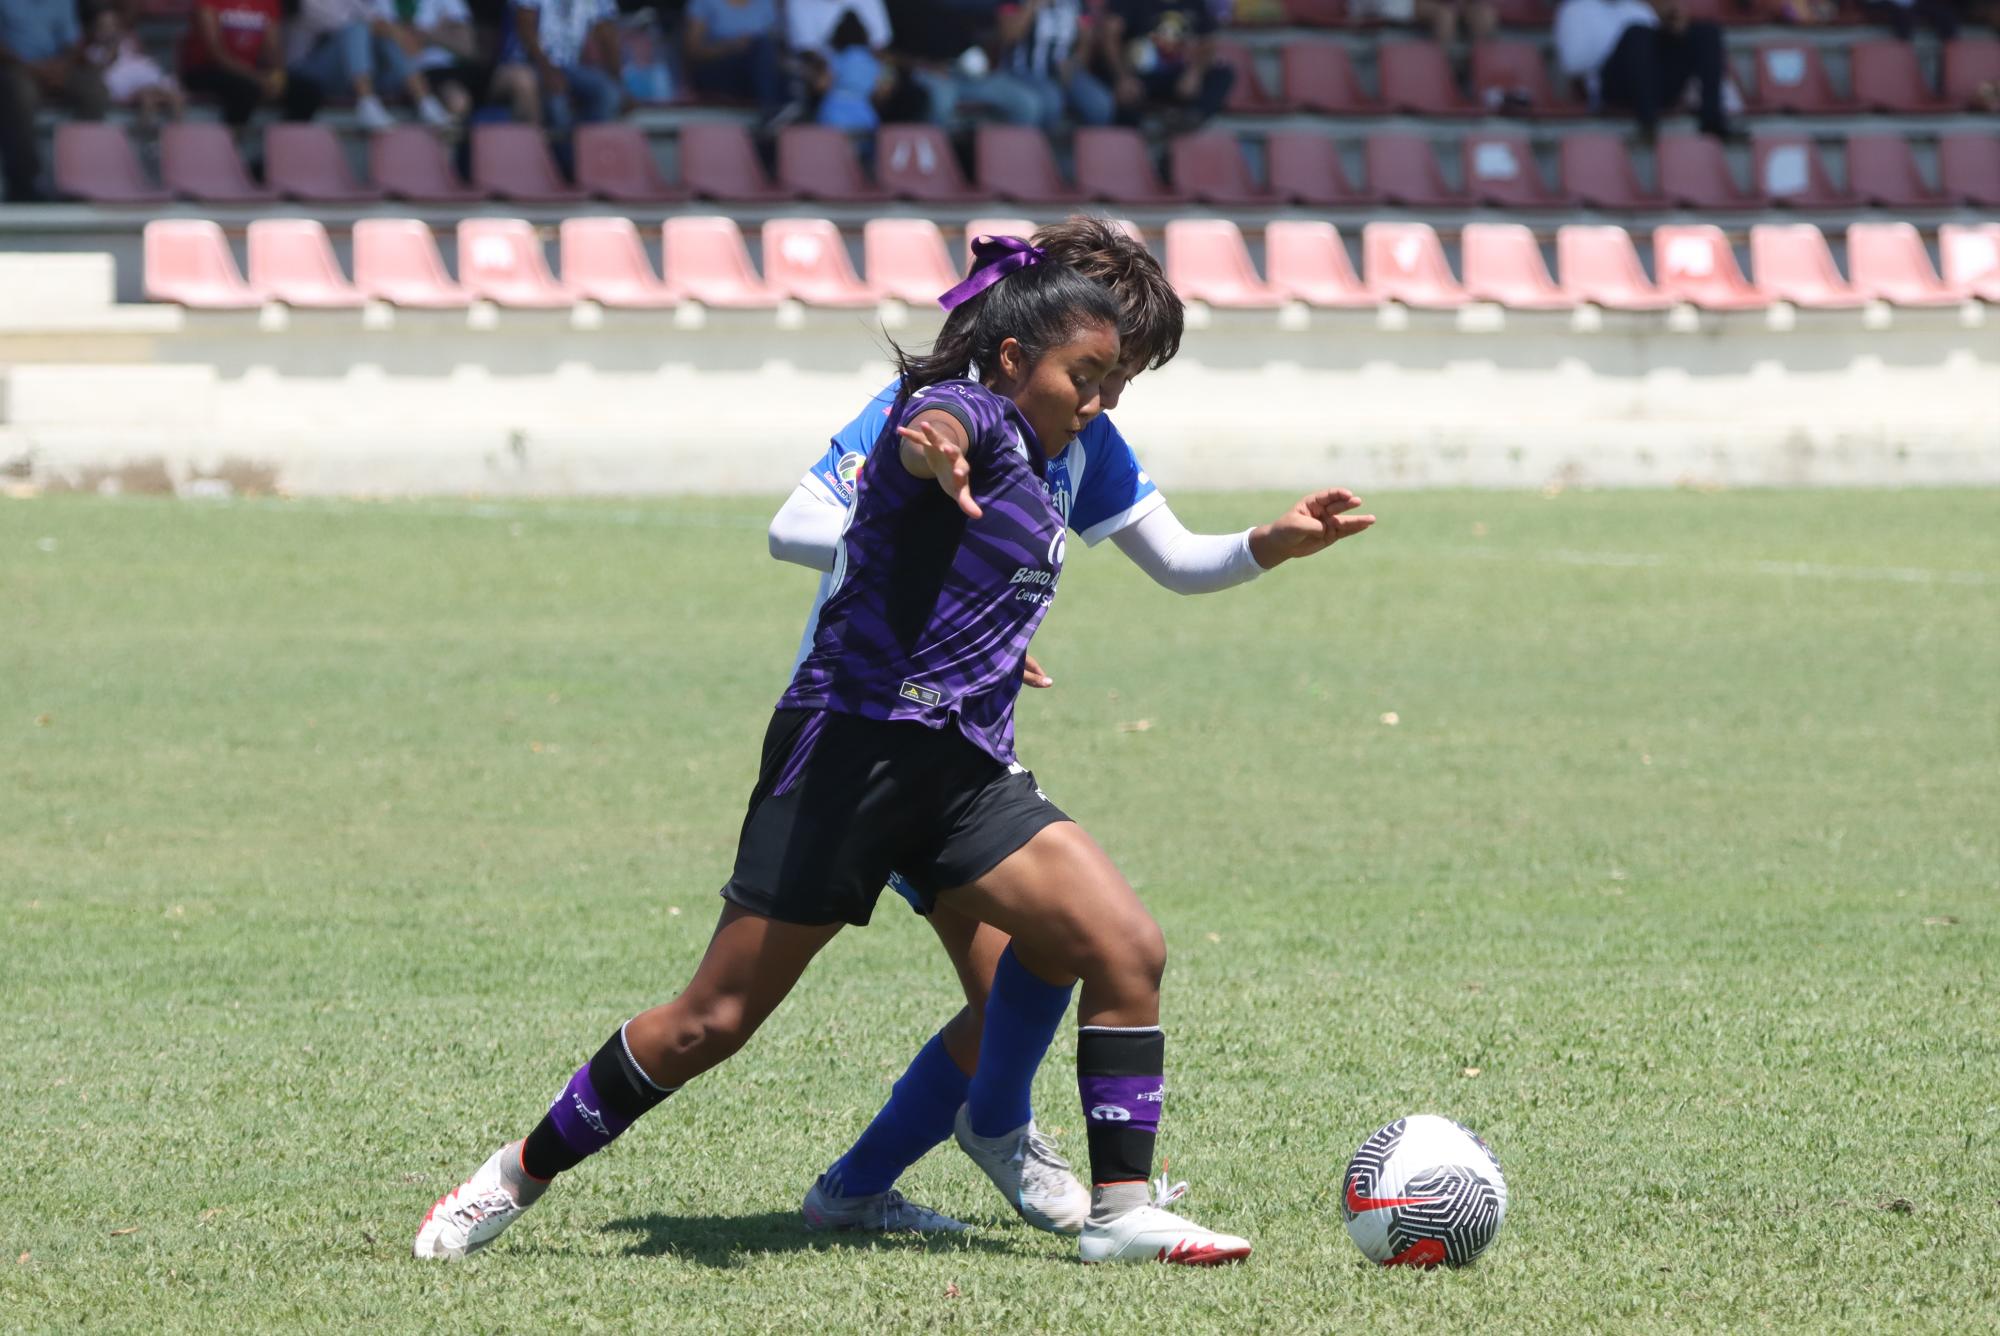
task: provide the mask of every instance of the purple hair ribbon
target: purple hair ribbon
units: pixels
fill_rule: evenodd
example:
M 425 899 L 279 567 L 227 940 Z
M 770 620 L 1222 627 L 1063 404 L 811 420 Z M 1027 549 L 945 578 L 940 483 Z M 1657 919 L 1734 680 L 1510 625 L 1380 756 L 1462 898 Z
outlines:
M 972 241 L 973 264 L 968 277 L 939 298 L 939 305 L 948 312 L 978 295 L 1008 275 L 1041 262 L 1047 258 L 1045 251 L 1018 237 L 981 235 Z

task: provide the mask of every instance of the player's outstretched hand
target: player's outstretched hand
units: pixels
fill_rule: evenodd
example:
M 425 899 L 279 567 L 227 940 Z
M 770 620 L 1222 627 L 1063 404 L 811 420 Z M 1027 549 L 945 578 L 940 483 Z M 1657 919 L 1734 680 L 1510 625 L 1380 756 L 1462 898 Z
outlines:
M 898 428 L 899 434 L 921 454 L 923 461 L 941 488 L 970 519 L 980 519 L 983 513 L 971 494 L 971 468 L 962 448 L 929 422 L 920 418 L 915 424 Z
M 1026 654 L 1024 658 L 1023 681 L 1026 686 L 1037 688 L 1048 688 L 1054 685 L 1053 679 L 1041 666 L 1032 654 Z
M 1341 540 L 1357 535 L 1375 524 L 1374 514 L 1351 515 L 1361 504 L 1361 499 L 1347 489 L 1334 487 L 1304 496 L 1274 522 L 1252 531 L 1250 541 L 1252 555 L 1265 570 L 1290 559 L 1315 555 Z

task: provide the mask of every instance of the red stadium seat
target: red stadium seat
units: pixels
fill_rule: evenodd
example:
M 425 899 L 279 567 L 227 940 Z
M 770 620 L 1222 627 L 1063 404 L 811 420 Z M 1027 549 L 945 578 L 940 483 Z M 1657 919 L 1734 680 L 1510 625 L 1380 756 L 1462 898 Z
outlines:
M 2000 207 L 2000 136 L 1988 130 L 1951 133 L 1941 136 L 1938 142 L 1940 173 L 1945 195 L 1953 201 L 1988 207 Z
M 747 129 L 736 122 L 685 124 L 678 133 L 680 175 L 689 190 L 697 197 L 745 203 L 774 203 L 792 198 L 791 193 L 773 184 L 765 173 Z
M 988 196 L 1025 204 L 1069 204 L 1081 201 L 1084 195 L 1065 181 L 1057 165 L 1048 135 L 1038 127 L 987 125 L 978 128 L 975 143 L 975 174 L 979 190 Z
M 370 218 L 356 222 L 353 229 L 353 258 L 355 285 L 364 295 L 402 307 L 448 309 L 466 307 L 472 299 L 469 293 L 449 276 L 428 226 L 417 220 Z
M 1656 148 L 1661 192 L 1673 203 L 1709 211 L 1760 209 L 1765 202 L 1758 193 L 1746 193 L 1737 185 L 1721 145 L 1706 135 L 1676 135 L 1661 137 Z
M 1525 135 L 1500 133 L 1469 135 L 1462 144 L 1464 178 L 1468 195 L 1475 201 L 1503 208 L 1536 209 L 1561 207 L 1561 200 L 1550 192 L 1543 179 L 1530 142 Z
M 1280 201 L 1274 193 L 1256 184 L 1235 133 L 1227 130 L 1213 130 L 1183 135 L 1173 140 L 1170 147 L 1171 174 L 1176 190 L 1201 202 L 1234 206 L 1270 206 Z
M 1618 135 L 1601 132 L 1574 132 L 1563 135 L 1559 147 L 1559 176 L 1561 192 L 1573 205 L 1622 211 L 1656 210 L 1666 206 L 1666 200 L 1656 191 L 1649 191 L 1641 185 L 1628 149 Z
M 1183 299 L 1203 301 L 1213 306 L 1229 308 L 1268 308 L 1281 305 L 1286 298 L 1263 281 L 1257 273 L 1241 231 L 1234 222 L 1216 219 L 1179 219 L 1168 222 L 1165 229 L 1166 274 Z
M 466 219 L 457 226 L 458 268 L 462 285 L 472 293 L 506 308 L 547 309 L 573 306 L 576 297 L 549 272 L 541 240 L 532 224 L 520 219 Z
M 712 216 L 674 216 L 664 222 L 664 277 L 669 286 L 706 305 L 719 308 L 766 308 L 776 305 L 780 298 L 767 287 L 752 265 L 743 235 L 733 218 Z
M 883 125 L 878 132 L 876 148 L 876 176 L 881 185 L 898 198 L 931 203 L 968 203 L 984 198 L 967 184 L 950 142 L 941 128 L 929 125 Z
M 1279 114 L 1291 110 L 1288 103 L 1268 90 L 1259 71 L 1253 52 L 1243 44 L 1225 39 L 1218 39 L 1212 44 L 1216 62 L 1232 67 L 1235 71 L 1235 78 L 1224 106 L 1225 111 L 1238 114 L 1259 115 Z
M 373 135 L 369 147 L 369 176 L 391 198 L 420 203 L 465 204 L 488 198 L 485 191 L 468 188 L 453 169 L 443 144 L 433 132 L 420 126 L 407 125 L 388 128 Z
M 1969 294 L 1942 281 L 1915 226 L 1907 222 L 1851 224 L 1847 231 L 1848 262 L 1854 288 L 1864 297 L 1881 300 L 1897 306 L 1943 306 L 1964 301 Z
M 1855 134 L 1847 140 L 1848 179 L 1851 193 L 1863 203 L 1890 208 L 1920 208 L 1941 207 L 1949 202 L 1946 196 L 1923 182 L 1907 137 L 1890 134 Z
M 1158 205 L 1185 203 L 1187 197 L 1163 186 L 1154 167 L 1146 143 L 1137 130 L 1119 127 L 1080 128 L 1075 135 L 1075 173 L 1079 186 L 1091 199 L 1123 204 Z
M 766 220 L 762 229 L 765 282 L 773 292 L 815 307 L 859 307 L 876 305 L 877 296 L 854 271 L 838 228 L 829 220 L 789 218 Z
M 1390 203 L 1415 208 L 1440 208 L 1463 207 L 1469 202 L 1463 192 L 1453 190 L 1445 180 L 1428 135 L 1403 132 L 1386 132 L 1369 135 L 1364 149 L 1370 193 Z
M 638 229 L 630 219 L 619 217 L 581 217 L 565 219 L 559 227 L 562 276 L 565 286 L 579 298 L 592 300 L 606 307 L 625 309 L 659 309 L 677 305 L 681 296 L 659 278 L 647 256 Z
M 219 225 L 209 220 L 152 220 L 143 229 L 144 290 L 148 300 L 175 303 L 196 309 L 235 310 L 255 308 L 264 304 L 265 296 L 245 281 Z
M 149 180 L 125 131 L 116 124 L 65 121 L 54 127 L 53 172 L 55 187 L 61 195 L 98 204 L 155 204 L 167 202 L 172 196 Z
M 277 192 L 252 181 L 237 153 L 230 129 L 217 122 L 170 122 L 161 128 L 158 144 L 162 184 L 178 197 L 209 203 L 228 204 L 268 203 L 278 199 Z
M 785 127 L 778 136 L 776 179 L 781 186 L 804 199 L 842 203 L 872 203 L 888 201 L 890 193 L 869 183 L 851 134 L 844 130 L 826 126 L 800 124 Z
M 343 273 L 323 223 L 312 219 L 262 219 L 251 222 L 247 228 L 249 285 L 274 300 L 296 308 L 345 309 L 361 307 L 365 300 Z
M 1752 273 L 1758 289 L 1770 297 L 1810 309 L 1846 309 L 1862 305 L 1862 299 L 1840 273 L 1827 242 L 1819 229 L 1808 224 L 1753 225 L 1750 238 Z
M 1541 47 L 1535 42 L 1493 39 L 1478 43 L 1472 52 L 1471 77 L 1473 98 L 1487 112 L 1526 115 L 1540 118 L 1585 115 L 1587 108 L 1570 98 L 1559 97 L 1551 83 Z
M 1372 193 L 1352 186 L 1342 164 L 1338 139 L 1314 130 L 1273 131 L 1266 142 L 1267 162 L 1272 193 L 1290 202 L 1327 207 L 1350 207 L 1374 202 Z
M 1378 304 L 1377 296 L 1368 290 L 1355 272 L 1339 234 L 1332 224 L 1316 221 L 1272 221 L 1266 229 L 1266 267 L 1271 287 L 1285 297 L 1321 307 L 1342 308 L 1372 307 Z
M 1382 109 L 1379 103 L 1365 93 L 1357 77 L 1347 47 L 1334 42 L 1307 40 L 1285 44 L 1281 52 L 1281 76 L 1285 99 L 1302 110 L 1332 114 L 1378 114 Z
M 1574 300 L 1559 289 L 1549 273 L 1539 245 L 1531 229 L 1519 224 L 1467 224 L 1462 233 L 1461 255 L 1465 289 L 1472 299 L 1497 303 L 1515 310 L 1562 310 L 1572 308 Z
M 1891 39 L 1859 42 L 1850 47 L 1850 77 L 1855 101 L 1868 110 L 1903 113 L 1933 113 L 1949 109 L 1945 100 L 1932 90 L 1923 77 L 1913 46 L 1907 42 Z
M 264 128 L 263 137 L 266 184 L 287 198 L 308 203 L 345 204 L 380 202 L 384 194 L 379 188 L 363 185 L 355 179 L 342 144 L 329 127 L 315 123 L 273 123 Z
M 1436 232 L 1428 224 L 1370 222 L 1363 227 L 1363 270 L 1368 288 L 1380 298 L 1397 301 L 1412 307 L 1446 309 L 1462 305 L 1470 299 L 1451 271 Z
M 646 135 L 638 126 L 625 121 L 577 126 L 574 137 L 576 185 L 595 198 L 623 203 L 652 204 L 682 202 L 690 196 L 688 191 L 669 182 L 661 170 Z
M 1655 267 L 1661 291 L 1674 298 L 1711 311 L 1757 310 L 1769 306 L 1769 299 L 1752 286 L 1740 269 L 1730 243 L 1720 228 L 1710 224 L 1662 226 L 1654 232 Z
M 557 169 L 545 133 L 537 126 L 502 124 L 475 125 L 471 132 L 471 178 L 474 185 L 512 203 L 579 203 L 588 197 L 585 192 L 566 183 Z
M 1943 98 L 1953 108 L 1989 111 L 1993 109 L 1981 91 L 1989 86 L 2000 88 L 2000 41 L 1961 39 L 1945 44 L 1943 67 Z
M 1758 191 L 1776 205 L 1797 208 L 1837 209 L 1851 207 L 1855 201 L 1850 193 L 1835 188 L 1828 177 L 1814 143 L 1804 135 L 1759 135 L 1753 143 L 1753 173 Z
M 1945 284 L 1991 303 L 2000 302 L 2000 222 L 1967 225 L 1944 225 L 1939 230 L 1939 243 Z
M 1630 234 L 1620 227 L 1597 225 L 1571 225 L 1560 228 L 1557 235 L 1558 272 L 1561 289 L 1574 301 L 1622 311 L 1656 311 L 1672 306 L 1674 300 L 1661 293 L 1647 275 Z
M 1854 110 L 1838 97 L 1816 47 L 1798 42 L 1779 42 L 1760 47 L 1756 53 L 1756 93 L 1752 105 L 1758 112 L 1781 112 L 1828 114 Z
M 1382 102 L 1391 110 L 1415 114 L 1461 116 L 1475 114 L 1480 109 L 1458 89 L 1444 48 L 1431 41 L 1398 41 L 1383 44 L 1377 48 L 1378 74 Z
M 941 230 L 932 220 L 917 218 L 882 218 L 866 221 L 863 234 L 864 268 L 867 281 L 876 292 L 918 307 L 930 307 L 962 278 Z

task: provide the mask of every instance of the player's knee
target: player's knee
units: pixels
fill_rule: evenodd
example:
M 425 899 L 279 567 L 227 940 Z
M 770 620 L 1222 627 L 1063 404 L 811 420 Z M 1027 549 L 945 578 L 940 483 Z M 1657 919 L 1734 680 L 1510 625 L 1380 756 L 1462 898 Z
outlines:
M 742 998 L 724 994 L 692 1000 L 679 1009 L 662 1034 L 663 1046 L 677 1058 L 700 1058 L 711 1064 L 731 1056 L 748 1041 L 756 1027 Z
M 1150 914 L 1136 904 L 1132 911 L 1096 925 L 1079 941 L 1078 975 L 1115 984 L 1122 990 L 1158 993 L 1167 960 L 1164 933 Z

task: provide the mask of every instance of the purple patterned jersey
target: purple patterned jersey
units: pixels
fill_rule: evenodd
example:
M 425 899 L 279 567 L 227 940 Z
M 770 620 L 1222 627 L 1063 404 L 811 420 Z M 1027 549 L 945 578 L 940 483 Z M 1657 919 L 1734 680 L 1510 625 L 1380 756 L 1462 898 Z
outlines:
M 857 479 L 858 494 L 835 562 L 834 589 L 822 608 L 813 644 L 778 705 L 956 727 L 968 740 L 1003 764 L 1014 763 L 1013 712 L 1027 647 L 1055 594 L 1064 555 L 1065 523 L 1048 489 L 1045 456 L 1015 405 L 971 381 L 955 380 L 924 388 L 895 410 Z M 931 410 L 948 412 L 966 427 L 973 496 L 983 513 L 970 521 L 932 479 L 914 476 L 903 467 L 896 428 Z

